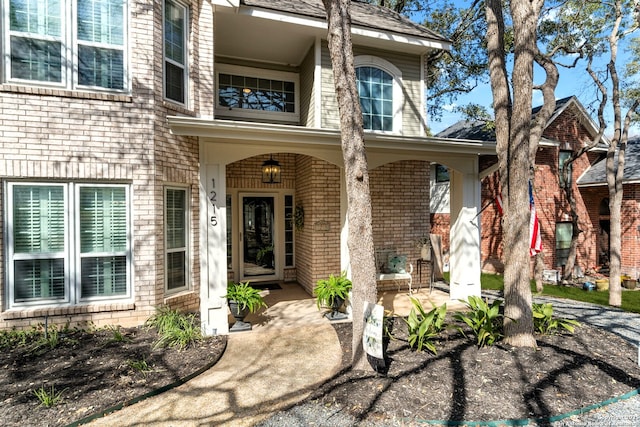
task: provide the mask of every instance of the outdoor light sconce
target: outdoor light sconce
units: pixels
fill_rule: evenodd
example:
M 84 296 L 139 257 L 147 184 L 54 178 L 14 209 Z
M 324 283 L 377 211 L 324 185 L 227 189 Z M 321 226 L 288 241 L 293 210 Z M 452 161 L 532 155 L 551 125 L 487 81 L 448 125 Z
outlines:
M 281 167 L 278 161 L 274 160 L 270 155 L 270 159 L 262 163 L 262 182 L 270 184 L 277 183 L 281 183 Z

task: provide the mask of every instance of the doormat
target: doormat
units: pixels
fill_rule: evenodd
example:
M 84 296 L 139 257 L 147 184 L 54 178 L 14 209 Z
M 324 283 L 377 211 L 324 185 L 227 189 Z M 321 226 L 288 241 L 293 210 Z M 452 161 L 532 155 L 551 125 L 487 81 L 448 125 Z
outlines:
M 261 290 L 273 290 L 282 289 L 280 285 L 276 282 L 271 282 L 269 283 L 251 283 L 250 286 L 256 289 Z

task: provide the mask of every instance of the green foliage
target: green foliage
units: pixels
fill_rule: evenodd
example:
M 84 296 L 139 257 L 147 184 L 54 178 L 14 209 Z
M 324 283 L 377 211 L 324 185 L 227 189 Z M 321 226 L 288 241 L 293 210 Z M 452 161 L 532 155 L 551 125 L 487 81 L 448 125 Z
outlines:
M 203 336 L 199 323 L 196 321 L 195 314 L 183 314 L 164 305 L 157 309 L 156 313 L 147 320 L 146 325 L 150 327 L 154 327 L 158 332 L 159 337 L 153 348 L 170 347 L 181 350 L 202 340 Z
M 477 344 L 479 347 L 490 346 L 503 337 L 502 330 L 502 326 L 503 316 L 500 312 L 500 306 L 503 300 L 496 300 L 490 305 L 480 297 L 476 296 L 470 296 L 467 301 L 463 301 L 467 306 L 468 312 L 459 312 L 454 315 L 455 319 L 463 322 L 470 327 L 477 339 Z M 464 333 L 461 327 L 459 330 Z
M 328 279 L 322 279 L 318 281 L 314 289 L 318 309 L 323 307 L 327 308 L 331 308 L 332 305 L 335 298 L 340 298 L 347 301 L 349 292 L 352 288 L 352 282 L 346 276 L 346 272 L 343 271 L 340 276 L 330 275 Z
M 110 341 L 113 342 L 126 342 L 131 340 L 122 332 L 120 325 L 110 325 L 105 328 L 111 333 L 111 336 Z
M 35 341 L 39 338 L 40 334 L 39 334 L 34 327 L 33 329 L 25 331 L 26 330 L 18 330 L 14 329 L 10 330 L 0 330 L 0 349 L 8 349 L 13 348 L 19 346 L 23 346 Z
M 534 326 L 535 331 L 544 335 L 548 335 L 557 333 L 558 329 L 562 328 L 573 334 L 575 327 L 581 325 L 578 321 L 570 319 L 556 318 L 553 315 L 553 308 L 551 303 L 546 303 L 542 304 L 538 303 L 533 303 L 532 305 Z
M 126 362 L 129 367 L 134 370 L 141 373 L 144 376 L 153 371 L 151 364 L 150 366 L 144 357 L 141 359 L 127 360 Z
M 51 408 L 61 402 L 64 390 L 60 391 L 56 391 L 54 385 L 52 385 L 48 391 L 43 385 L 38 389 L 33 391 L 34 394 L 39 401 L 41 405 L 47 408 Z
M 239 283 L 231 281 L 228 285 L 227 290 L 226 298 L 239 304 L 239 309 L 242 310 L 249 308 L 249 312 L 254 313 L 259 309 L 263 307 L 268 307 L 261 295 L 259 290 L 250 286 L 248 281 Z
M 411 302 L 413 306 L 406 321 L 408 328 L 408 337 L 409 345 L 419 351 L 425 348 L 435 354 L 438 352 L 433 341 L 446 325 L 445 321 L 446 313 L 446 303 L 438 307 L 434 305 L 432 310 L 427 313 L 418 299 L 411 297 Z

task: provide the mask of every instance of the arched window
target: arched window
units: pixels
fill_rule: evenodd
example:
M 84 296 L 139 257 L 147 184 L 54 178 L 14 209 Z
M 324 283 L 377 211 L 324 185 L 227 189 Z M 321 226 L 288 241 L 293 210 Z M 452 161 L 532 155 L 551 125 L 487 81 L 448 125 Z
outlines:
M 398 68 L 383 59 L 370 56 L 360 56 L 355 58 L 356 72 L 356 77 L 360 98 L 364 128 L 366 130 L 388 132 L 401 132 L 401 115 L 399 106 L 401 105 L 401 93 L 399 81 L 401 74 Z

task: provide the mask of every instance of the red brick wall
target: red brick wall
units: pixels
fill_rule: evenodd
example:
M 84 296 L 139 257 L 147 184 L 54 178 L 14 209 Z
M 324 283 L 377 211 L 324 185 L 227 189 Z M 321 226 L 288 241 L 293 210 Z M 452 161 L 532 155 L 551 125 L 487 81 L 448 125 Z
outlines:
M 534 196 L 537 211 L 541 224 L 541 232 L 543 244 L 544 262 L 546 268 L 557 268 L 555 249 L 555 226 L 557 222 L 570 220 L 568 204 L 564 192 L 560 189 L 558 163 L 559 150 L 576 150 L 591 140 L 588 133 L 577 118 L 578 112 L 569 107 L 548 126 L 543 135 L 547 139 L 559 142 L 559 146 L 539 146 L 536 158 Z M 592 202 L 585 200 L 583 195 L 577 188 L 576 181 L 589 166 L 594 154 L 582 156 L 574 162 L 572 174 L 573 190 L 576 198 L 579 226 L 582 231 L 578 243 L 578 254 L 577 263 L 583 270 L 596 265 L 597 223 L 593 222 Z M 491 204 L 482 214 L 481 234 L 482 238 L 482 268 L 486 271 L 502 271 L 502 240 L 500 220 L 497 215 L 495 205 Z M 484 179 L 482 186 L 482 206 L 492 202 L 498 192 L 497 174 Z

